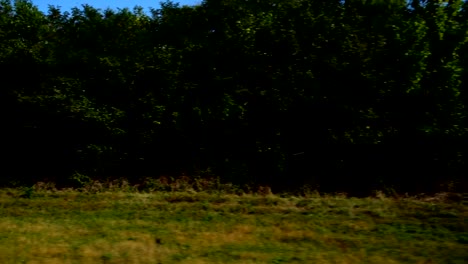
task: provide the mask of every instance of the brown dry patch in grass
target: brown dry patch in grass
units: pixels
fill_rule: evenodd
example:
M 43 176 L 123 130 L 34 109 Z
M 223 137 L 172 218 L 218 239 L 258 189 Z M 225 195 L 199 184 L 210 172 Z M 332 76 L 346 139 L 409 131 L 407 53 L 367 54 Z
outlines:
M 244 243 L 247 241 L 256 241 L 255 232 L 255 227 L 247 225 L 238 225 L 229 230 L 221 230 L 208 232 L 204 232 L 198 233 L 197 238 L 194 242 L 191 238 L 187 238 L 186 242 L 194 243 L 195 245 L 203 247 L 217 245 L 215 246 L 220 246 L 230 244 Z
M 114 242 L 110 242 L 104 239 L 100 239 L 81 247 L 76 253 L 76 258 L 85 263 L 96 263 L 102 261 L 112 263 L 153 263 L 161 257 L 161 253 L 170 254 L 170 252 L 158 249 L 156 244 L 154 243 L 154 239 L 147 237 L 141 236 L 136 240 L 130 240 Z
M 291 242 L 312 241 L 319 241 L 323 238 L 314 233 L 310 231 L 298 230 L 292 230 L 288 231 L 282 230 L 274 230 L 271 238 L 277 241 L 288 243 L 286 242 Z
M 43 244 L 39 242 L 38 243 L 34 245 L 30 245 L 28 246 L 33 246 L 28 253 L 36 258 L 43 259 L 62 259 L 66 258 L 71 254 L 68 243 L 52 244 Z
M 350 221 L 343 223 L 347 226 L 353 231 L 370 231 L 375 228 L 375 224 L 371 222 L 367 222 L 362 220 L 357 220 L 355 221 Z

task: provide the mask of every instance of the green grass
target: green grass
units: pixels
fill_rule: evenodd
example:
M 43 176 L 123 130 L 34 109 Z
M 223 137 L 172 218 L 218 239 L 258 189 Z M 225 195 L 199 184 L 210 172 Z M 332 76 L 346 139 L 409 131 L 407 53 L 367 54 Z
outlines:
M 226 192 L 186 191 L 161 192 L 157 191 L 143 193 L 131 188 L 98 189 L 60 190 L 35 186 L 28 189 L 0 189 L 0 263 L 247 263 L 465 263 L 468 258 L 468 208 L 462 201 L 452 202 L 436 197 L 429 199 L 403 198 L 388 198 L 381 194 L 371 198 L 348 198 L 343 195 L 321 196 L 317 193 L 301 196 L 287 196 L 246 194 L 240 195 Z

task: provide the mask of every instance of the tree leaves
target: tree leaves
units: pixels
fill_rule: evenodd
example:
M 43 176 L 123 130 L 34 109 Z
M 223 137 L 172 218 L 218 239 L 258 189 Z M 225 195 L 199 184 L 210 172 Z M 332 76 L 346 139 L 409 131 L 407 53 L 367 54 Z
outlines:
M 62 13 L 59 8 L 50 7 L 48 14 L 42 14 L 27 0 L 12 1 L 2 0 L 0 4 L 0 61 L 5 79 L 1 89 L 6 126 L 12 127 L 11 137 L 18 141 L 23 133 L 36 135 L 35 139 L 47 138 L 50 142 L 42 144 L 25 143 L 24 149 L 48 145 L 53 149 L 72 153 L 67 164 L 70 174 L 80 170 L 102 175 L 121 174 L 131 177 L 169 172 L 174 174 L 216 168 L 218 173 L 229 175 L 229 170 L 242 171 L 245 177 L 266 183 L 278 181 L 290 172 L 287 166 L 293 152 L 313 152 L 308 169 L 319 174 L 347 171 L 336 164 L 349 164 L 350 156 L 332 153 L 337 146 L 353 146 L 399 144 L 440 144 L 466 141 L 466 82 L 468 30 L 466 1 L 297 1 L 207 0 L 197 7 L 181 6 L 170 1 L 162 3 L 160 9 L 151 9 L 151 16 L 145 14 L 142 8 L 111 10 L 100 10 L 87 5 Z M 53 138 L 55 131 L 62 131 L 66 142 Z M 86 146 L 97 146 L 99 150 L 87 155 Z M 40 161 L 56 156 L 49 152 Z M 359 179 L 359 172 L 350 170 L 350 174 Z M 430 164 L 432 155 L 428 153 L 425 165 Z M 456 156 L 461 169 L 465 161 Z M 42 129 L 40 133 L 33 129 L 31 123 Z M 453 156 L 446 150 L 446 157 Z M 362 153 L 362 160 L 369 158 Z

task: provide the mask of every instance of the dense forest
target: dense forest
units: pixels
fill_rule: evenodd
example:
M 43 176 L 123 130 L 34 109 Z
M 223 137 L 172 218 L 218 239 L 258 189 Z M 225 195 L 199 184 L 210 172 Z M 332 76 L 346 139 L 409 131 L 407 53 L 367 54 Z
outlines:
M 274 190 L 293 190 L 307 184 L 323 191 L 345 191 L 357 193 L 391 187 L 400 192 L 432 192 L 444 189 L 467 191 L 468 140 L 468 2 L 460 0 L 329 1 L 315 0 L 207 0 L 196 6 L 182 6 L 170 1 L 147 13 L 140 6 L 133 9 L 100 10 L 87 5 L 65 12 L 51 5 L 46 15 L 28 0 L 0 0 L 0 98 L 3 139 L 1 185 L 30 184 L 39 181 L 53 181 L 62 186 L 77 184 L 83 176 L 96 180 L 121 177 L 137 182 L 147 177 L 172 176 L 219 176 L 222 181 L 237 184 L 271 185 Z

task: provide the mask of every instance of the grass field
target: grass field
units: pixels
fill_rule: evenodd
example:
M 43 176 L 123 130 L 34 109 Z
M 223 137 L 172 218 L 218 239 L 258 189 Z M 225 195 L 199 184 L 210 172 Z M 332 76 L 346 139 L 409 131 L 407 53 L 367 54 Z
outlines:
M 58 190 L 43 187 L 24 189 L 0 189 L 0 263 L 247 263 L 465 263 L 468 259 L 468 207 L 462 200 L 450 201 L 443 195 L 427 198 L 388 198 L 381 194 L 367 198 L 348 198 L 342 195 L 326 196 L 312 193 L 300 196 L 264 194 L 232 194 L 228 192 L 158 191 L 144 193 L 132 189 L 82 190 Z

